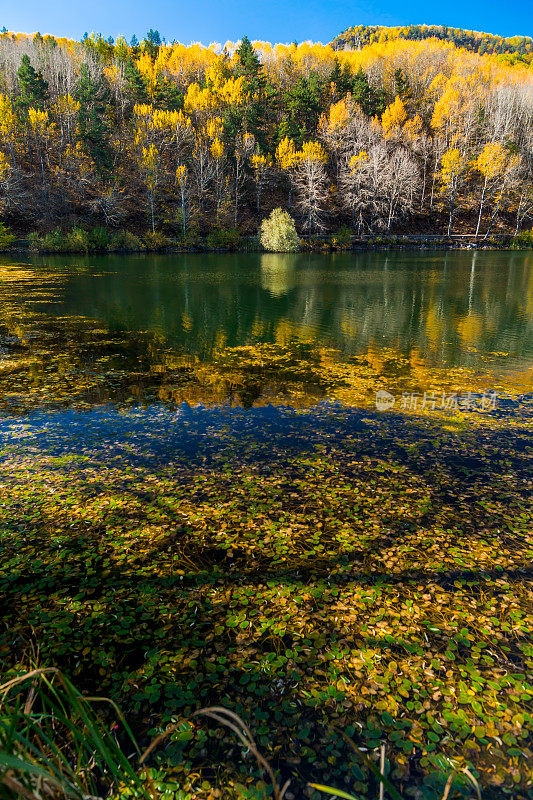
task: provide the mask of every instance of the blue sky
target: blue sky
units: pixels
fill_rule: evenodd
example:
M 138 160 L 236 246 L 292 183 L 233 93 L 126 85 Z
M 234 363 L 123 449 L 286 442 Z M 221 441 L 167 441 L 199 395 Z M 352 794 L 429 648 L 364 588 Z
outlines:
M 60 36 L 81 37 L 85 31 L 94 31 L 116 37 L 121 32 L 129 39 L 134 32 L 140 40 L 149 28 L 158 29 L 167 40 L 212 42 L 236 41 L 245 33 L 251 38 L 279 42 L 311 40 L 327 42 L 347 26 L 358 24 L 404 25 L 409 24 L 441 24 L 507 35 L 521 34 L 533 36 L 533 0 L 514 0 L 505 4 L 499 0 L 446 0 L 439 3 L 426 0 L 361 0 L 357 3 L 346 0 L 261 0 L 138 0 L 93 0 L 89 3 L 63 0 L 26 0 L 18 3 L 1 0 L 0 5 L 0 25 L 16 31 L 50 33 Z

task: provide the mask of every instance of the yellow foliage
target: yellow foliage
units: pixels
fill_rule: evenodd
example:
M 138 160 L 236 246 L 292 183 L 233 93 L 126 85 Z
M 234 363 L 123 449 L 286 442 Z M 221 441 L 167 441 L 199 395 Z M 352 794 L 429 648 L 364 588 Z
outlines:
M 144 176 L 147 186 L 152 190 L 156 188 L 157 182 L 157 176 L 159 160 L 159 154 L 154 144 L 150 144 L 148 148 L 144 147 L 139 160 L 139 165 Z
M 254 168 L 259 171 L 264 169 L 270 165 L 271 161 L 270 157 L 258 153 L 252 155 L 251 161 Z
M 56 109 L 59 116 L 68 116 L 76 114 L 80 108 L 80 103 L 76 101 L 69 95 L 63 95 L 58 97 L 56 105 Z
M 191 83 L 188 88 L 184 100 L 184 109 L 187 113 L 191 113 L 201 111 L 207 111 L 216 108 L 217 104 L 216 96 L 213 93 L 209 88 L 201 89 L 198 83 Z
M 353 174 L 365 164 L 368 160 L 368 152 L 363 150 L 358 153 L 353 155 L 350 160 L 349 165 L 351 168 L 351 173 Z
M 474 163 L 475 168 L 489 181 L 505 172 L 508 162 L 508 154 L 504 147 L 498 142 L 494 142 L 486 145 L 478 156 Z
M 214 117 L 207 121 L 205 128 L 205 133 L 209 139 L 214 140 L 222 136 L 223 128 L 223 120 L 219 117 Z
M 451 148 L 443 154 L 441 161 L 441 171 L 440 176 L 443 183 L 448 184 L 457 178 L 466 168 L 466 163 L 464 157 L 457 148 Z
M 382 116 L 381 123 L 384 136 L 387 138 L 397 132 L 403 125 L 407 118 L 407 114 L 404 103 L 398 95 L 394 102 L 386 108 Z
M 217 90 L 217 94 L 221 100 L 230 105 L 238 106 L 243 104 L 247 99 L 247 94 L 244 90 L 244 77 L 242 76 L 236 78 L 230 78 Z
M 343 99 L 338 102 L 331 105 L 328 113 L 327 126 L 330 131 L 338 130 L 343 127 L 348 120 L 350 116 L 347 100 Z
M 423 124 L 422 119 L 419 114 L 416 114 L 415 117 L 405 123 L 403 127 L 403 136 L 412 144 L 422 135 L 423 131 Z
M 0 132 L 4 135 L 10 135 L 15 125 L 16 118 L 10 98 L 6 95 L 0 94 Z
M 147 82 L 150 89 L 154 87 L 157 81 L 158 71 L 156 66 L 157 62 L 153 62 L 148 52 L 143 51 L 141 53 L 136 61 L 136 67 Z
M 185 186 L 188 174 L 188 171 L 186 167 L 182 165 L 177 168 L 175 173 L 176 177 L 176 182 L 180 189 Z
M 314 141 L 304 142 L 301 152 L 300 150 L 297 154 L 298 161 L 317 162 L 327 162 L 328 158 L 327 153 L 319 142 Z
M 0 151 L 0 181 L 5 181 L 8 177 L 11 170 L 11 166 L 5 153 Z
M 454 117 L 458 114 L 460 102 L 459 91 L 449 86 L 443 93 L 435 105 L 431 123 L 432 127 L 437 130 L 441 128 Z
M 49 116 L 47 111 L 41 111 L 31 106 L 28 109 L 28 117 L 31 128 L 37 133 L 46 133 L 48 128 L 49 120 Z
M 295 146 L 293 141 L 286 136 L 279 144 L 276 150 L 276 159 L 282 169 L 288 170 L 294 167 L 298 160 Z
M 167 111 L 158 109 L 153 112 L 152 121 L 153 126 L 158 129 L 175 129 L 180 127 L 185 128 L 191 126 L 191 120 L 181 111 Z
M 210 147 L 212 155 L 218 160 L 222 158 L 224 151 L 224 147 L 221 139 L 216 136 L 212 142 Z

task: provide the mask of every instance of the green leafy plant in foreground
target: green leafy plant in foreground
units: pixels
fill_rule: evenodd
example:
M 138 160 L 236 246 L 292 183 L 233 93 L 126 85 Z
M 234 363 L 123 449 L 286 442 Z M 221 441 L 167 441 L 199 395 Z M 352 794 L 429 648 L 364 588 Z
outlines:
M 151 797 L 149 788 L 136 771 L 111 731 L 105 728 L 92 707 L 95 702 L 105 702 L 111 705 L 119 717 L 126 740 L 142 761 L 142 756 L 134 736 L 117 706 L 106 698 L 83 696 L 61 672 L 54 668 L 36 669 L 8 681 L 0 687 L 0 787 L 4 798 L 84 798 L 101 796 L 103 789 L 107 793 L 120 786 L 126 788 L 136 797 Z M 26 695 L 22 693 L 29 683 L 30 687 Z
M 143 766 L 150 755 L 166 738 L 180 727 L 180 723 L 174 723 L 153 739 L 143 753 L 123 715 L 114 702 L 104 697 L 89 697 L 82 695 L 60 671 L 53 667 L 32 670 L 0 685 L 0 789 L 2 798 L 33 800 L 68 798 L 86 800 L 104 796 L 154 799 L 161 794 L 149 771 Z M 199 709 L 192 717 L 204 716 L 231 730 L 243 746 L 255 759 L 260 771 L 268 776 L 274 800 L 283 800 L 290 784 L 290 778 L 280 787 L 273 768 L 260 752 L 250 729 L 238 714 L 219 705 Z M 381 769 L 377 768 L 370 757 L 358 749 L 344 731 L 337 732 L 346 740 L 380 785 L 380 799 L 385 789 L 392 800 L 402 800 L 402 796 L 384 775 L 384 745 L 381 749 Z M 92 706 L 100 701 L 111 705 L 120 722 L 107 729 Z M 466 774 L 481 800 L 478 783 L 467 768 L 451 771 L 444 790 L 443 800 L 447 798 L 454 778 Z M 336 788 L 311 782 L 309 787 L 323 793 L 351 800 L 359 800 L 353 795 Z M 135 751 L 128 758 L 114 733 L 122 729 L 124 740 Z M 263 792 L 266 799 L 267 791 L 263 783 Z

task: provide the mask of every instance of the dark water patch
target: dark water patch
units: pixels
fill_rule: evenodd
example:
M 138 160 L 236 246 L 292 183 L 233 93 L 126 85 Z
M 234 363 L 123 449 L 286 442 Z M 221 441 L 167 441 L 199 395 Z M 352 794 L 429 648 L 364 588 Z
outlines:
M 443 468 L 455 470 L 467 479 L 475 473 L 478 478 L 496 468 L 501 471 L 504 461 L 507 468 L 523 473 L 530 463 L 532 441 L 522 426 L 492 429 L 485 426 L 472 429 L 470 445 L 466 447 L 430 419 L 398 413 L 374 413 L 325 401 L 305 412 L 278 406 L 250 408 L 219 406 L 210 408 L 200 405 L 192 407 L 185 403 L 174 409 L 161 405 L 123 410 L 105 406 L 80 413 L 70 409 L 52 412 L 39 412 L 17 419 L 6 416 L 0 418 L 1 459 L 17 454 L 58 459 L 57 469 L 77 471 L 80 457 L 86 463 L 153 468 L 175 465 L 190 468 L 228 461 L 269 465 L 322 449 L 396 461 L 422 473 Z M 519 398 L 506 403 L 504 415 L 522 420 L 521 412 L 530 415 L 532 396 L 526 396 L 523 404 Z M 498 410 L 493 415 L 499 419 L 503 416 Z

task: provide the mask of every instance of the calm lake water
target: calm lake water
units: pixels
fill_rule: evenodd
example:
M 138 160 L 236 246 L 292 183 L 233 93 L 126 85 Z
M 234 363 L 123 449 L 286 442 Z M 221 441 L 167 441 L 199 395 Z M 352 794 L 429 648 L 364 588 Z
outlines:
M 38 314 L 41 326 L 47 322 L 47 336 L 74 318 L 84 318 L 123 342 L 143 331 L 154 335 L 150 348 L 138 349 L 119 365 L 122 372 L 167 371 L 170 354 L 208 364 L 239 347 L 268 344 L 286 348 L 302 343 L 322 354 L 316 357 L 325 364 L 324 352 L 328 352 L 328 364 L 365 357 L 376 373 L 388 371 L 395 358 L 403 365 L 394 372 L 464 370 L 485 376 L 485 387 L 504 379 L 526 392 L 531 391 L 533 370 L 533 252 L 481 252 L 377 253 L 316 255 L 240 254 L 193 254 L 154 256 L 52 256 L 16 261 L 4 257 L 3 301 L 10 297 L 9 331 L 17 321 L 17 315 Z M 118 368 L 107 356 L 99 356 L 100 370 Z M 38 341 L 30 320 L 26 327 L 26 340 Z M 70 346 L 68 331 L 61 334 L 64 348 Z
M 189 459 L 226 447 L 233 452 L 244 434 L 266 447 L 267 440 L 297 447 L 316 436 L 341 439 L 365 423 L 365 415 L 375 411 L 376 390 L 385 389 L 398 398 L 408 393 L 499 392 L 497 415 L 531 414 L 533 407 L 533 252 L 455 252 L 451 253 L 379 253 L 323 255 L 207 254 L 161 256 L 53 257 L 18 260 L 2 258 L 0 306 L 0 426 L 5 443 L 50 453 L 69 454 L 93 448 L 99 457 L 168 459 L 171 451 Z M 295 409 L 315 409 L 309 417 Z
M 115 330 L 150 330 L 162 332 L 173 346 L 208 359 L 215 348 L 247 344 L 259 341 L 280 343 L 293 339 L 309 340 L 336 347 L 348 355 L 365 352 L 368 348 L 393 347 L 405 354 L 415 349 L 432 364 L 475 365 L 487 357 L 503 367 L 530 366 L 533 360 L 533 253 L 484 251 L 437 253 L 378 253 L 315 255 L 259 254 L 195 254 L 164 256 L 48 257 L 37 264 L 64 272 L 64 280 L 57 285 L 57 300 L 49 305 L 51 313 L 84 315 L 101 321 Z

